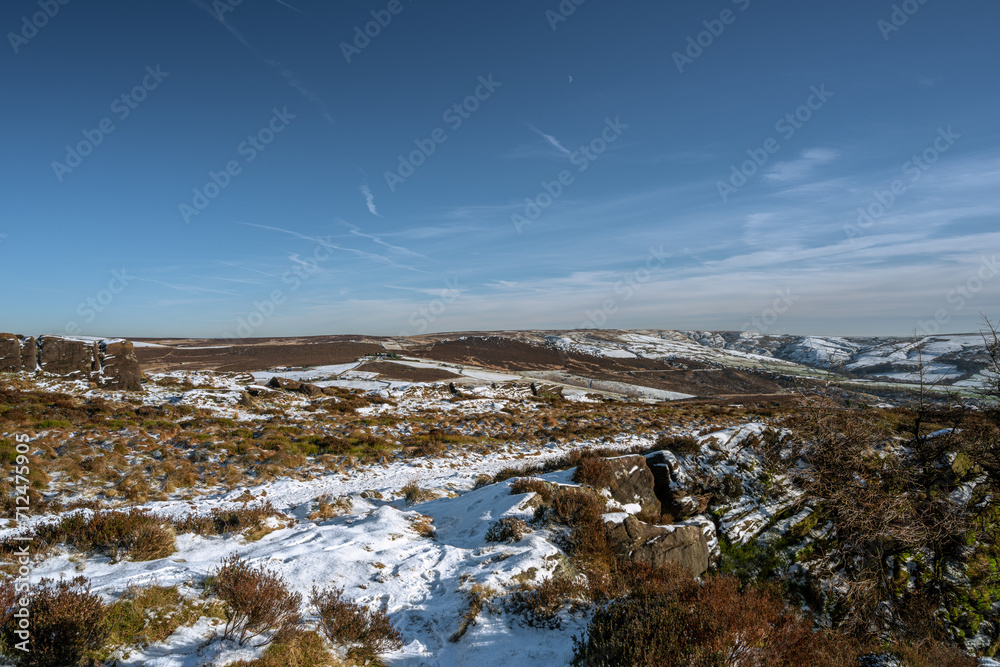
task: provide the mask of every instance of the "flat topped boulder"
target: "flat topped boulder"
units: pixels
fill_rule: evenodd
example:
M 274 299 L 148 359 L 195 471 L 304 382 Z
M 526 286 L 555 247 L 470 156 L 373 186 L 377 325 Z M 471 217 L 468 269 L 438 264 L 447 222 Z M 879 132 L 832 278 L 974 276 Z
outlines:
M 639 455 L 628 455 L 619 457 L 603 459 L 604 464 L 609 468 L 611 482 L 607 485 L 613 499 L 622 504 L 639 504 L 643 511 L 661 514 L 661 504 L 654 491 L 654 477 L 644 457 Z
M 663 567 L 671 563 L 679 565 L 693 576 L 699 576 L 708 570 L 710 554 L 707 538 L 700 527 L 693 525 L 657 526 L 641 522 L 633 516 L 629 517 L 609 530 L 609 535 L 620 556 L 634 562 L 647 564 L 654 567 Z

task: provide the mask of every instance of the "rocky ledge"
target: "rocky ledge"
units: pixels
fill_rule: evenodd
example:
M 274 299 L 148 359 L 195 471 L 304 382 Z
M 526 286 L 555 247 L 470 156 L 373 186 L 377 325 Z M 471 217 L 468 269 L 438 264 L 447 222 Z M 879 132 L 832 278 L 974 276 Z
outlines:
M 102 388 L 133 391 L 140 391 L 142 374 L 132 343 L 123 339 L 94 339 L 49 335 L 44 335 L 37 338 L 7 333 L 0 333 L 0 372 L 38 372 L 93 382 Z

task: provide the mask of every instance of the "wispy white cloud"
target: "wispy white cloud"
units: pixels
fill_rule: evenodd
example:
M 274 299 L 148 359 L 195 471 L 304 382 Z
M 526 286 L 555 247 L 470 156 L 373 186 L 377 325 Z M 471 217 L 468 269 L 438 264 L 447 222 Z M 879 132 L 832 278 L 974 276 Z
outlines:
M 557 138 L 550 134 L 545 133 L 532 124 L 529 123 L 525 123 L 527 127 L 541 137 L 553 147 L 566 156 L 570 156 L 573 153 L 567 149 L 561 144 Z
M 381 217 L 377 210 L 374 199 L 374 195 L 367 183 L 363 183 L 359 188 L 365 199 L 368 210 L 373 216 Z
M 809 177 L 817 168 L 834 162 L 840 155 L 839 151 L 825 148 L 814 148 L 803 151 L 798 159 L 778 162 L 762 177 L 767 181 L 774 184 L 785 184 L 797 182 Z
M 427 271 L 399 263 L 385 256 L 333 243 L 327 239 L 307 235 L 291 230 L 271 226 L 239 222 L 238 224 L 282 233 L 300 239 L 310 241 L 324 248 L 342 251 L 360 257 L 398 268 L 421 273 L 428 273 Z
M 426 259 L 426 256 L 419 254 L 404 247 L 391 244 L 384 241 L 379 237 L 362 232 L 360 228 L 342 220 L 340 222 L 348 227 L 352 235 L 365 238 L 396 253 Z
M 232 296 L 237 295 L 237 292 L 226 290 L 218 290 L 197 286 L 183 285 L 161 281 L 159 280 L 140 277 L 134 277 L 135 280 L 156 284 L 172 289 L 185 292 L 198 294 L 205 293 L 220 294 Z
M 332 124 L 335 120 L 330 113 L 328 106 L 318 93 L 304 85 L 298 78 L 296 74 L 276 60 L 265 57 L 262 53 L 252 46 L 247 38 L 227 20 L 225 15 L 207 4 L 205 0 L 189 0 L 222 25 L 235 38 L 246 48 L 262 59 L 284 79 L 288 85 L 295 89 L 301 96 L 321 109 L 323 118 Z M 282 4 L 298 11 L 297 9 L 277 0 Z
M 276 0 L 274 1 L 298 13 L 308 17 L 309 15 L 288 3 L 283 0 Z

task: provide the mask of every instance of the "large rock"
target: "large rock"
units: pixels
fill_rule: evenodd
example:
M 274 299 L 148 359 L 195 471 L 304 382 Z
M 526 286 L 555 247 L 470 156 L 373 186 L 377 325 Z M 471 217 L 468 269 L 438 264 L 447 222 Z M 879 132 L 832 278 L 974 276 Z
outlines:
M 302 382 L 277 376 L 274 376 L 267 382 L 266 386 L 273 389 L 279 389 L 296 392 L 300 390 L 302 386 Z
M 8 333 L 0 333 L 0 371 L 7 372 L 16 372 L 21 370 L 21 341 L 16 335 Z
M 684 518 L 700 514 L 705 511 L 712 496 L 698 493 L 691 480 L 683 472 L 676 456 L 671 451 L 661 451 L 646 455 L 645 459 L 653 477 L 653 492 L 661 503 L 664 512 L 672 514 L 675 518 Z
M 34 337 L 19 337 L 21 345 L 21 370 L 31 372 L 37 370 L 37 362 L 38 352 L 37 343 Z
M 142 374 L 132 343 L 124 340 L 102 343 L 100 347 L 100 357 L 101 367 L 98 381 L 100 385 L 106 388 L 133 391 L 140 391 Z
M 290 379 L 274 376 L 269 381 L 266 386 L 269 388 L 301 393 L 308 396 L 313 397 L 324 395 L 324 388 L 314 384 L 302 382 Z
M 629 516 L 626 520 L 610 529 L 609 534 L 620 556 L 634 562 L 643 563 L 656 567 L 663 567 L 671 562 L 679 565 L 693 576 L 699 576 L 708 570 L 710 554 L 708 542 L 701 528 L 693 525 L 665 526 L 654 526 L 640 521 L 633 516 Z
M 644 457 L 639 455 L 630 455 L 603 460 L 610 470 L 613 481 L 608 487 L 613 499 L 623 504 L 639 504 L 643 511 L 651 512 L 657 514 L 661 514 L 661 504 L 654 491 L 654 477 Z
M 92 373 L 100 368 L 99 348 L 96 341 L 86 341 L 55 336 L 41 336 L 39 340 L 39 355 L 40 369 L 44 372 L 76 379 L 90 379 Z
M 36 367 L 36 359 L 37 351 L 34 338 L 21 336 L 10 333 L 0 333 L 0 371 L 7 372 L 34 371 Z
M 37 370 L 66 378 L 93 382 L 104 388 L 135 391 L 141 390 L 142 373 L 132 343 L 121 339 L 102 340 L 73 338 L 54 335 L 40 336 L 37 342 L 34 338 L 8 334 L 0 334 L 0 371 L 22 371 L 33 372 Z

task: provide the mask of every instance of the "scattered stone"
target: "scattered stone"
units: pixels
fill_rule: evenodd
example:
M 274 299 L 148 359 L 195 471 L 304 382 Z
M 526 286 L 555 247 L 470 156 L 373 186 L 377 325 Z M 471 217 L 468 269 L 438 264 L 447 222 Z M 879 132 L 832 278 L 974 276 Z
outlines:
M 303 394 L 312 397 L 323 395 L 325 393 L 323 388 L 317 385 L 308 383 L 300 383 L 298 391 Z
M 266 386 L 273 389 L 281 389 L 287 391 L 291 391 L 295 392 L 299 391 L 303 383 L 298 381 L 280 377 L 278 376 L 274 376 L 267 382 Z

